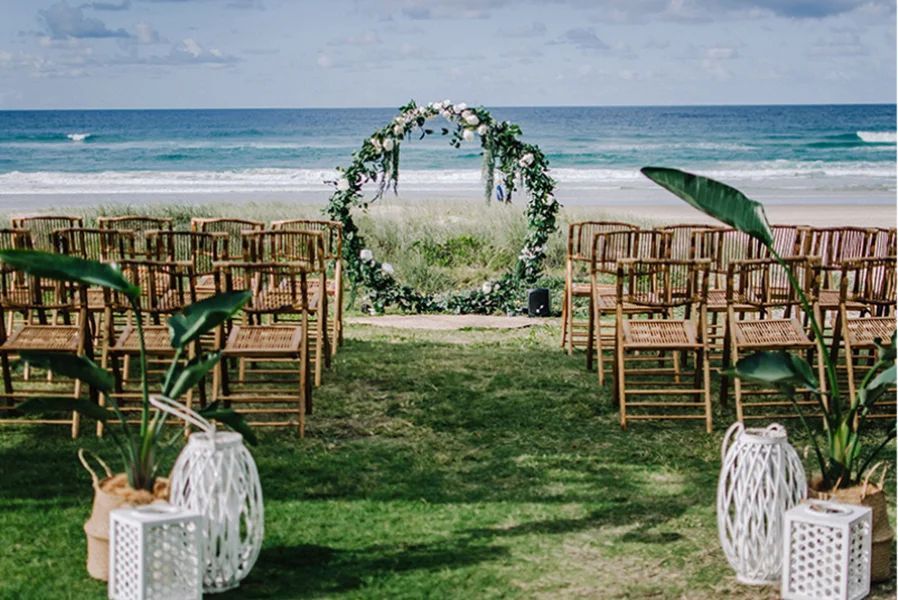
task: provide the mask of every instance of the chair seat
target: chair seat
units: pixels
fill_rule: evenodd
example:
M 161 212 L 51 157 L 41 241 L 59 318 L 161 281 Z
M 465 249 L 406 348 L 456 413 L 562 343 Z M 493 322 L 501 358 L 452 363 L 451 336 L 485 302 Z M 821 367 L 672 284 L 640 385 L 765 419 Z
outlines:
M 818 303 L 821 310 L 837 310 L 840 305 L 840 292 L 837 290 L 820 290 Z M 846 309 L 849 311 L 859 311 L 864 310 L 868 307 L 864 303 L 858 302 L 846 302 Z
M 68 352 L 77 352 L 80 340 L 79 327 L 63 325 L 25 325 L 12 333 L 2 346 L 4 350 L 14 351 L 19 350 L 38 350 Z
M 337 290 L 336 281 L 333 279 L 328 279 L 326 282 L 326 286 L 327 294 L 331 296 L 335 295 Z M 315 290 L 317 293 L 317 289 L 319 286 L 318 280 L 310 280 L 308 283 L 308 287 L 310 291 Z
M 887 343 L 891 338 L 896 329 L 896 320 L 892 317 L 864 317 L 860 318 L 850 318 L 846 320 L 848 341 L 853 348 L 874 347 L 874 340 L 878 338 L 883 343 Z
M 624 320 L 621 324 L 623 343 L 624 347 L 631 349 L 678 349 L 699 347 L 701 345 L 698 339 L 694 322 L 689 321 L 656 319 L 658 320 Z
M 298 309 L 299 297 L 294 298 L 294 296 L 289 289 L 271 288 L 262 292 L 254 297 L 252 309 L 256 311 L 273 312 L 280 310 Z M 321 296 L 317 289 L 312 290 L 310 286 L 308 293 L 309 310 L 313 312 L 317 309 L 321 299 Z
M 143 327 L 146 351 L 156 354 L 173 354 L 174 350 L 171 345 L 170 336 L 167 326 L 157 325 Z M 111 348 L 112 352 L 138 353 L 140 349 L 137 328 L 128 324 L 117 338 L 115 343 Z
M 223 350 L 223 354 L 234 356 L 270 356 L 285 355 L 292 356 L 299 353 L 303 335 L 302 327 L 293 325 L 272 325 L 252 326 L 240 325 L 233 327 Z
M 604 313 L 614 312 L 616 309 L 617 299 L 616 292 L 612 292 L 605 294 L 601 294 L 597 297 L 596 302 L 597 308 Z M 624 302 L 622 307 L 625 314 L 642 314 L 659 312 L 659 309 L 652 308 L 645 305 L 627 302 Z
M 740 321 L 733 323 L 733 331 L 737 344 L 741 347 L 757 347 L 761 348 L 772 347 L 797 348 L 812 347 L 813 343 L 797 319 L 771 319 Z
M 591 295 L 592 291 L 591 283 L 574 282 L 571 286 L 571 292 L 572 296 L 587 297 Z M 616 284 L 612 283 L 602 283 L 597 285 L 600 294 L 606 293 L 614 295 L 616 290 Z

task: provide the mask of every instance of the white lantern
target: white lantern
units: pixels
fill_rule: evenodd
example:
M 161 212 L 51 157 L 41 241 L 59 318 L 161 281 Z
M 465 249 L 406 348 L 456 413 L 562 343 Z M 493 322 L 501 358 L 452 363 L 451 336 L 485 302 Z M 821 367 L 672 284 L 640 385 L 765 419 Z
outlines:
M 165 398 L 156 396 L 150 400 L 157 407 L 199 427 L 203 431 L 192 434 L 173 467 L 170 479 L 170 500 L 173 504 L 198 512 L 205 517 L 204 539 L 206 564 L 203 587 L 207 593 L 221 592 L 236 587 L 248 574 L 257 560 L 264 534 L 264 511 L 261 486 L 255 462 L 245 446 L 239 433 L 216 431 L 214 426 L 189 408 Z
M 722 444 L 722 463 L 717 494 L 717 518 L 720 542 L 729 563 L 736 572 L 738 582 L 753 585 L 763 585 L 777 582 L 780 575 L 784 513 L 806 497 L 807 487 L 806 476 L 799 457 L 788 441 L 785 429 L 780 424 L 773 424 L 764 429 L 746 429 L 740 421 L 729 427 Z
M 201 598 L 204 566 L 201 532 L 203 519 L 201 515 L 164 503 L 156 503 L 135 508 L 116 509 L 110 513 L 110 556 L 108 586 L 108 595 L 111 600 L 192 600 Z
M 794 507 L 786 513 L 783 553 L 782 597 L 787 600 L 858 600 L 868 595 L 870 588 L 872 511 L 868 507 L 813 500 Z

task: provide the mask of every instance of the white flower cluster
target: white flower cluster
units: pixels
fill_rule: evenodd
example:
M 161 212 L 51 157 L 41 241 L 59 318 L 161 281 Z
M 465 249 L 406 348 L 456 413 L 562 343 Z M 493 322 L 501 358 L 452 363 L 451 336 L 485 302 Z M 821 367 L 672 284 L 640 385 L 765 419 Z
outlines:
M 487 281 L 482 284 L 481 289 L 482 292 L 487 295 L 499 291 L 501 287 L 499 282 L 494 283 Z
M 531 153 L 527 153 L 520 158 L 518 163 L 521 168 L 526 168 L 532 165 L 535 159 L 534 155 Z
M 381 266 L 382 271 L 387 274 L 392 275 L 394 272 L 394 268 L 391 263 L 383 263 Z
M 359 257 L 362 261 L 369 262 L 373 260 L 373 253 L 370 249 L 366 249 L 361 250 Z
M 526 261 L 531 261 L 537 258 L 541 254 L 543 253 L 544 249 L 542 246 L 536 246 L 532 248 L 526 246 L 521 252 L 519 256 L 519 260 Z

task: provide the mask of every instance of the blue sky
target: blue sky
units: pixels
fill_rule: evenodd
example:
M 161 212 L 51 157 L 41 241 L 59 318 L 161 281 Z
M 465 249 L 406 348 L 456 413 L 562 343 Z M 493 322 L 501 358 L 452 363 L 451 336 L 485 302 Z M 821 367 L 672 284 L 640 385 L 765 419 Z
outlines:
M 448 98 L 486 105 L 581 105 L 896 102 L 896 21 L 894 0 L 121 0 L 0 0 L 0 108 L 284 107 L 398 106 L 410 98 L 425 101 Z

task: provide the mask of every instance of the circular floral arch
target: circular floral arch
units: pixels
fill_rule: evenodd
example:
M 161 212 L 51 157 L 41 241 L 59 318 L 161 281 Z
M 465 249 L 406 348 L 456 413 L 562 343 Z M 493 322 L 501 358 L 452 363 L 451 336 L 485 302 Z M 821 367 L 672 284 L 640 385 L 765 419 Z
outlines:
M 447 100 L 419 106 L 413 101 L 400 108 L 400 113 L 388 124 L 374 133 L 353 156 L 352 164 L 338 170 L 341 176 L 333 183 L 335 190 L 326 209 L 329 218 L 342 222 L 344 239 L 343 254 L 347 273 L 352 282 L 365 288 L 368 302 L 374 311 L 381 312 L 388 306 L 394 305 L 405 311 L 426 312 L 490 313 L 498 310 L 513 311 L 520 306 L 524 287 L 534 284 L 542 271 L 548 237 L 555 229 L 556 216 L 559 206 L 553 195 L 555 182 L 548 174 L 548 161 L 537 146 L 519 141 L 521 130 L 516 124 L 496 121 L 483 107 L 470 108 L 464 103 L 454 104 Z M 398 190 L 400 144 L 417 134 L 420 139 L 437 131 L 428 127 L 428 121 L 443 117 L 451 127 L 440 127 L 439 133 L 450 136 L 450 144 L 457 148 L 478 138 L 482 149 L 484 186 L 488 202 L 494 193 L 500 201 L 510 202 L 514 192 L 521 186 L 528 196 L 527 210 L 528 230 L 524 245 L 513 268 L 496 280 L 488 281 L 479 289 L 435 296 L 421 293 L 396 281 L 391 264 L 378 262 L 367 248 L 351 216 L 352 207 L 364 208 L 381 197 L 387 189 Z M 376 183 L 377 191 L 373 199 L 365 201 L 361 187 L 366 183 Z

